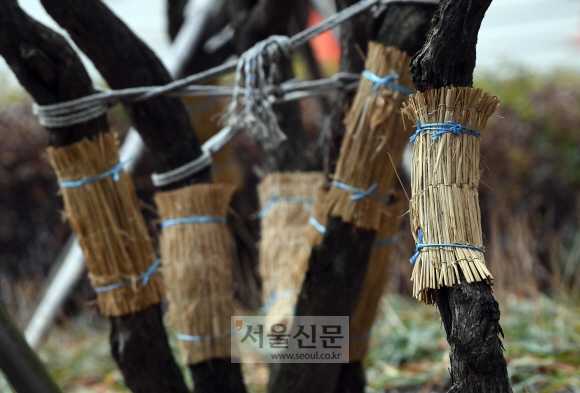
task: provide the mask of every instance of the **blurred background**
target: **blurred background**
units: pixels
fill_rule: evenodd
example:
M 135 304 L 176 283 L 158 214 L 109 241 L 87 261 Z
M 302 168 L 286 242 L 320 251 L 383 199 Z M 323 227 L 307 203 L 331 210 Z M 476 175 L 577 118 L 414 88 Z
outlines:
M 487 262 L 495 278 L 494 292 L 500 303 L 508 364 L 515 392 L 580 392 L 580 33 L 580 0 L 494 0 L 486 14 L 479 36 L 475 85 L 500 97 L 502 104 L 482 135 L 483 172 L 480 193 Z M 31 112 L 31 101 L 0 57 L 0 299 L 23 327 L 29 320 L 57 255 L 71 231 L 61 217 L 61 204 L 54 175 L 44 154 L 49 138 Z M 381 318 L 374 329 L 371 354 L 367 360 L 369 392 L 417 392 L 444 391 L 449 384 L 447 345 L 437 311 L 411 299 L 409 258 L 415 249 L 406 220 L 401 229 Z M 92 301 L 94 295 L 85 278 L 79 282 L 40 348 L 41 356 L 65 392 L 123 391 L 121 378 L 108 352 L 107 321 L 99 316 Z M 167 32 L 166 4 L 164 0 L 103 0 L 163 60 L 168 58 L 170 42 Z M 338 52 L 331 36 L 316 45 L 317 57 L 329 75 L 337 69 Z M 150 171 L 145 162 L 135 173 L 135 183 L 146 212 L 152 217 Z M 264 391 L 268 371 L 260 365 L 243 365 L 248 386 L 255 392 Z M 318 107 L 302 102 L 304 121 L 313 144 L 323 120 Z M 63 32 L 44 11 L 38 0 L 19 0 L 20 5 L 33 17 L 58 31 Z M 110 111 L 111 124 L 123 135 L 130 125 L 119 106 Z M 253 288 L 240 297 L 240 305 L 251 304 L 258 295 Z M 248 141 L 239 140 L 237 154 L 245 157 L 252 148 Z M 105 84 L 89 61 L 83 58 L 97 86 Z M 299 76 L 304 67 L 300 58 L 295 61 Z M 248 188 L 256 182 L 246 173 Z M 403 176 L 404 187 L 409 190 L 408 177 Z

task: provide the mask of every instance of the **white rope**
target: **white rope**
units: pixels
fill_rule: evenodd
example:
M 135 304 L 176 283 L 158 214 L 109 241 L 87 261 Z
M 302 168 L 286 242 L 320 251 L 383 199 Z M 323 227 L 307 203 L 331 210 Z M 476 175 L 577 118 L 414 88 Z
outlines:
M 93 101 L 88 101 L 73 105 L 67 106 L 63 108 L 61 104 L 57 104 L 42 106 L 33 103 L 33 113 L 38 116 L 39 122 L 42 126 L 49 128 L 60 128 L 82 123 L 99 117 L 107 113 L 108 107 L 106 102 Z
M 359 13 L 371 8 L 394 2 L 433 3 L 437 3 L 437 0 L 363 0 L 326 19 L 322 22 L 299 33 L 290 38 L 286 37 L 270 38 L 258 43 L 238 60 L 234 60 L 210 69 L 161 86 L 140 87 L 117 90 L 107 90 L 77 99 L 56 104 L 43 106 L 35 104 L 35 111 L 38 115 L 41 124 L 49 124 L 55 128 L 76 124 L 86 121 L 99 116 L 105 112 L 107 107 L 120 101 L 127 102 L 139 101 L 162 95 L 214 95 L 219 96 L 223 94 L 219 86 L 199 86 L 203 83 L 240 69 L 239 65 L 249 58 L 251 54 L 256 54 L 264 50 L 273 54 L 272 58 L 265 59 L 269 61 L 276 59 L 279 46 L 283 42 L 284 50 L 290 50 L 304 44 L 309 40 L 325 31 L 333 28 Z M 98 109 L 88 109 L 92 106 L 98 107 Z M 272 40 L 277 42 L 271 46 Z
M 232 99 L 224 118 L 224 123 L 230 127 L 245 128 L 247 132 L 260 142 L 266 150 L 271 150 L 287 138 L 280 128 L 272 105 L 276 98 L 266 87 L 273 85 L 279 76 L 276 60 L 282 55 L 290 56 L 290 39 L 285 36 L 271 36 L 260 42 L 241 55 L 237 66 Z M 264 66 L 270 62 L 269 71 L 267 75 Z M 238 104 L 242 104 L 242 109 L 238 111 Z M 243 90 L 240 86 L 243 77 Z
M 161 187 L 183 180 L 192 175 L 195 174 L 212 164 L 212 156 L 205 151 L 202 150 L 202 154 L 194 160 L 182 166 L 161 174 L 153 173 L 151 177 L 154 186 Z
M 286 138 L 279 126 L 272 105 L 277 102 L 289 101 L 326 93 L 335 89 L 350 89 L 355 87 L 358 82 L 352 79 L 352 75 L 336 74 L 333 78 L 316 81 L 283 83 L 277 86 L 273 83 L 278 77 L 277 61 L 282 55 L 289 56 L 293 49 L 308 42 L 312 38 L 342 23 L 357 14 L 372 8 L 376 11 L 386 4 L 394 2 L 437 3 L 437 0 L 362 0 L 317 24 L 291 37 L 283 36 L 272 36 L 256 44 L 244 53 L 240 58 L 191 76 L 175 81 L 163 86 L 145 87 L 103 91 L 78 99 L 51 105 L 42 106 L 34 104 L 34 112 L 38 115 L 40 124 L 51 129 L 82 123 L 105 114 L 109 106 L 119 102 L 135 102 L 162 95 L 217 96 L 232 95 L 232 100 L 224 117 L 226 127 L 205 143 L 202 147 L 202 155 L 189 163 L 162 174 L 152 174 L 152 181 L 157 186 L 164 186 L 184 179 L 198 172 L 211 164 L 211 156 L 233 138 L 242 127 L 260 141 L 265 150 L 273 149 Z M 236 71 L 234 88 L 219 86 L 199 86 L 204 82 L 227 74 Z M 239 99 L 243 99 L 242 109 L 238 112 Z M 270 65 L 268 74 L 264 70 L 265 65 Z

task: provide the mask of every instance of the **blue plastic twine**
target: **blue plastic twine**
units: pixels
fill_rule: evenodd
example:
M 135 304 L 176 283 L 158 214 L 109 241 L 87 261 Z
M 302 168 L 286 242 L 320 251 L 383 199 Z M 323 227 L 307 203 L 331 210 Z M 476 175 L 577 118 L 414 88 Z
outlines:
M 270 199 L 264 206 L 258 215 L 260 219 L 263 219 L 273 206 L 280 203 L 297 204 L 309 204 L 314 202 L 314 198 L 310 197 L 279 197 L 273 193 Z
M 423 244 L 423 238 L 422 231 L 420 228 L 418 231 L 418 241 L 415 254 L 411 257 L 410 262 L 413 265 L 419 256 L 422 249 L 429 247 L 451 247 L 471 249 L 478 251 L 485 254 L 485 250 L 482 248 L 470 245 L 456 244 L 455 243 L 451 244 Z
M 372 328 L 370 331 L 363 335 L 352 337 L 349 338 L 349 342 L 354 343 L 368 340 L 371 336 L 372 334 Z
M 397 240 L 397 236 L 394 236 L 390 238 L 380 239 L 375 240 L 373 244 L 373 248 L 377 248 L 386 247 L 395 244 Z M 326 233 L 326 227 L 321 224 L 315 217 L 311 216 L 309 218 L 309 222 L 316 230 L 322 234 Z
M 166 220 L 161 222 L 161 228 L 163 229 L 171 226 L 185 224 L 194 224 L 213 223 L 226 224 L 226 220 L 225 218 L 206 216 L 196 216 L 194 217 L 189 217 L 173 219 Z
M 365 197 L 368 197 L 379 200 L 388 204 L 390 201 L 389 199 L 376 195 L 372 193 L 378 186 L 378 182 L 373 183 L 368 189 L 364 190 L 353 187 L 341 182 L 337 181 L 338 180 L 333 180 L 333 184 L 342 189 L 352 192 L 354 194 L 350 198 L 351 201 L 359 200 Z
M 326 227 L 319 222 L 315 217 L 311 216 L 309 218 L 309 223 L 319 232 L 323 234 L 326 232 Z
M 435 140 L 442 135 L 450 132 L 459 135 L 463 134 L 467 135 L 471 135 L 479 138 L 482 134 L 477 130 L 473 129 L 451 121 L 447 121 L 446 123 L 437 123 L 423 124 L 417 119 L 417 131 L 410 137 L 410 141 L 414 142 L 421 132 L 426 131 L 438 131 L 431 135 L 431 139 Z
M 131 159 L 127 159 L 119 163 L 114 167 L 107 171 L 84 179 L 69 181 L 64 181 L 59 183 L 61 188 L 73 188 L 81 186 L 92 183 L 112 175 L 115 182 L 119 182 L 119 174 L 122 169 Z
M 276 302 L 283 299 L 292 297 L 294 293 L 293 291 L 285 291 L 278 294 L 276 294 L 275 287 L 272 291 L 272 294 L 264 306 L 263 306 L 259 309 L 259 313 L 262 314 L 268 313 L 266 312 L 271 309 Z
M 185 341 L 200 342 L 204 341 L 208 341 L 216 339 L 231 337 L 234 333 L 235 332 L 231 331 L 217 336 L 211 335 L 201 335 L 197 336 L 189 335 L 178 333 L 176 333 L 176 337 L 180 340 Z
M 152 275 L 158 272 L 158 270 L 161 265 L 161 260 L 157 260 L 150 266 L 146 272 L 136 278 L 136 281 L 142 281 L 142 285 L 145 286 L 147 285 Z M 122 282 L 102 287 L 95 287 L 94 290 L 96 293 L 100 293 L 109 291 L 121 288 L 132 283 L 132 280 L 128 280 Z
M 400 92 L 407 95 L 414 94 L 415 92 L 404 87 L 391 81 L 396 80 L 400 77 L 397 73 L 392 73 L 383 78 L 382 78 L 367 70 L 364 70 L 362 75 L 372 82 L 376 83 L 371 91 L 376 92 L 380 86 L 387 87 Z
M 394 245 L 397 241 L 397 236 L 394 236 L 390 238 L 381 239 L 377 239 L 373 244 L 373 248 L 377 248 L 386 247 L 392 245 Z

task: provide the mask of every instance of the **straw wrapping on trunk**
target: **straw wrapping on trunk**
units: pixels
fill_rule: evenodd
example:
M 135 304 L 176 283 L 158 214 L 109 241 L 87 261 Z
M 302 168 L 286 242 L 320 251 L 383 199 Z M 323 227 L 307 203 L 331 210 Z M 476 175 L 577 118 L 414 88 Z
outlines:
M 389 272 L 391 263 L 390 258 L 396 242 L 396 234 L 404 216 L 405 207 L 407 202 L 403 192 L 398 192 L 394 198 L 394 202 L 379 212 L 380 218 L 380 225 L 369 261 L 369 263 L 361 291 L 358 297 L 356 305 L 350 321 L 349 362 L 363 361 L 368 350 L 371 328 L 378 314 L 381 297 L 384 293 L 389 276 Z
M 233 296 L 231 260 L 234 245 L 231 234 L 226 223 L 227 208 L 235 187 L 224 184 L 198 184 L 171 191 L 157 193 L 155 198 L 162 221 L 162 232 L 160 240 L 161 255 L 164 262 L 164 276 L 167 283 L 171 322 L 178 335 L 183 362 L 189 365 L 196 364 L 212 358 L 229 358 L 231 354 L 231 326 L 230 319 L 233 314 Z
M 409 70 L 410 56 L 394 48 L 370 42 L 366 64 L 366 72 L 362 77 L 352 106 L 345 120 L 346 131 L 341 148 L 339 160 L 333 182 L 327 197 L 326 212 L 331 216 L 337 216 L 359 228 L 377 230 L 380 225 L 380 215 L 375 213 L 388 203 L 394 186 L 396 175 L 394 168 L 399 166 L 407 139 L 400 108 L 407 96 L 401 91 L 409 92 L 413 87 Z M 398 78 L 398 84 L 393 83 L 395 74 Z
M 155 255 L 139 205 L 131 179 L 122 169 L 123 163 L 119 163 L 117 136 L 114 132 L 98 135 L 94 140 L 86 140 L 64 147 L 47 149 L 48 156 L 61 186 L 60 192 L 63 197 L 66 217 L 77 235 L 86 259 L 92 286 L 96 289 L 98 306 L 105 316 L 120 316 L 139 311 L 149 306 L 160 302 L 164 297 L 164 287 L 160 275 L 154 274 L 158 268 Z
M 189 112 L 190 118 L 199 139 L 200 143 L 204 143 L 222 129 L 219 123 L 219 116 L 227 102 L 222 99 L 211 97 L 183 97 L 182 100 L 187 107 Z M 222 183 L 234 185 L 238 189 L 242 188 L 244 182 L 242 169 L 235 154 L 235 143 L 230 141 L 218 151 L 213 154 L 211 167 L 212 171 L 212 176 L 214 183 Z
M 258 188 L 261 210 L 260 272 L 263 284 L 263 291 L 265 306 L 260 310 L 270 316 L 286 316 L 292 314 L 307 266 L 297 257 L 310 247 L 306 236 L 309 224 L 308 220 L 316 191 L 321 187 L 324 180 L 323 174 L 318 172 L 283 172 L 270 174 L 263 179 Z
M 411 228 L 417 244 L 417 251 L 411 260 L 415 264 L 412 275 L 413 295 L 419 300 L 431 305 L 435 302 L 433 290 L 445 286 L 452 286 L 460 282 L 460 269 L 468 282 L 484 281 L 493 286 L 493 277 L 485 265 L 478 192 L 480 177 L 480 135 L 488 119 L 499 104 L 499 99 L 488 93 L 483 93 L 481 89 L 448 87 L 440 89 L 434 89 L 411 96 L 403 109 L 404 113 L 417 124 L 418 129 L 414 136 L 412 175 L 412 199 L 410 205 Z

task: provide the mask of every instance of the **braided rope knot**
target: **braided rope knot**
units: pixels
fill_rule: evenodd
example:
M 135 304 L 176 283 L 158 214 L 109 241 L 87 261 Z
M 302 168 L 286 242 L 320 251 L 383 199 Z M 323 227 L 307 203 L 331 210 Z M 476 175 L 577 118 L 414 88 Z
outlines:
M 233 96 L 224 118 L 226 124 L 231 127 L 243 128 L 261 143 L 265 150 L 272 150 L 287 138 L 278 125 L 278 121 L 273 109 L 273 104 L 276 100 L 275 90 L 270 87 L 280 80 L 277 60 L 282 56 L 289 56 L 292 50 L 290 38 L 286 36 L 274 35 L 260 42 L 242 54 L 237 64 Z M 238 113 L 238 107 L 240 98 L 245 104 Z M 266 74 L 265 67 L 269 62 L 269 69 Z

